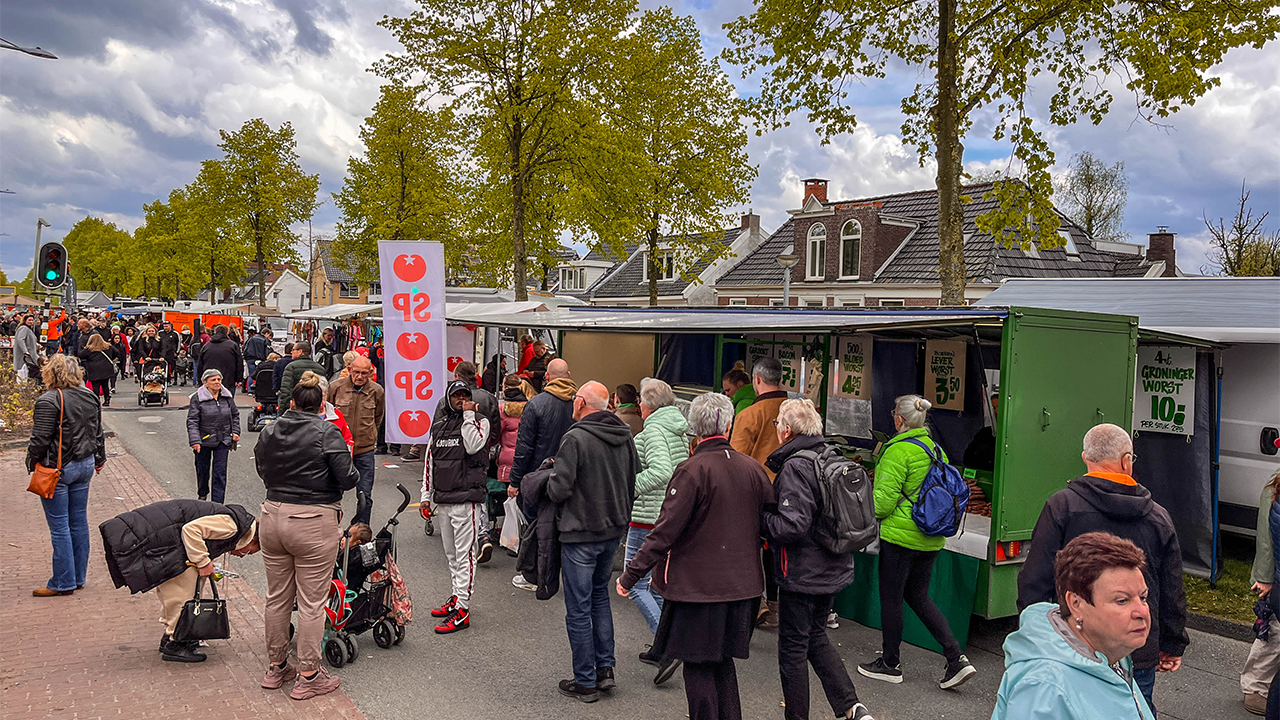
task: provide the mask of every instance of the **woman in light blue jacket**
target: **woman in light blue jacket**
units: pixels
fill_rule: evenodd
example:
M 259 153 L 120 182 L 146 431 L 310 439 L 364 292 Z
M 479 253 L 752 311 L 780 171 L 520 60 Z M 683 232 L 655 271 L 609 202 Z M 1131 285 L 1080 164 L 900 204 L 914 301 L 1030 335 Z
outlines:
M 656 522 L 670 481 L 677 465 L 689 458 L 688 423 L 677 406 L 671 386 L 661 380 L 647 379 L 640 386 L 640 414 L 644 421 L 644 427 L 634 439 L 641 469 L 636 475 L 635 496 L 627 538 L 625 558 L 628 564 L 639 550 Z M 646 575 L 631 588 L 629 596 L 640 611 L 651 631 L 656 633 L 662 609 L 663 600 L 649 589 L 650 574 Z M 663 682 L 673 674 L 678 660 L 663 664 L 647 650 L 639 656 L 642 662 L 660 667 L 655 683 Z
M 1154 720 L 1155 716 L 1133 679 L 1133 669 L 1129 654 L 1144 645 L 1152 622 L 1146 600 L 1147 589 L 1142 573 L 1146 556 L 1135 544 L 1108 533 L 1094 531 L 1075 538 L 1058 553 L 1055 563 L 1057 604 L 1043 602 L 1031 605 L 1021 613 L 1019 629 L 1008 636 L 1004 644 L 1006 667 L 991 720 Z

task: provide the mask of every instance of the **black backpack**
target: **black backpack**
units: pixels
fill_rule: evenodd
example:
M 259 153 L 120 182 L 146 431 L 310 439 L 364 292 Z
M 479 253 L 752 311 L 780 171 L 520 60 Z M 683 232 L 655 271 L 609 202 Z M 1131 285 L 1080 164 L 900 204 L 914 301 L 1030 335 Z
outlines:
M 817 543 L 834 554 L 845 554 L 861 550 L 878 538 L 878 525 L 875 515 L 872 482 L 866 470 L 858 463 L 846 457 L 835 447 L 827 446 L 820 454 L 810 450 L 797 451 L 796 455 L 811 459 L 814 464 L 819 492 L 818 503 L 818 515 L 815 519 L 813 534 Z

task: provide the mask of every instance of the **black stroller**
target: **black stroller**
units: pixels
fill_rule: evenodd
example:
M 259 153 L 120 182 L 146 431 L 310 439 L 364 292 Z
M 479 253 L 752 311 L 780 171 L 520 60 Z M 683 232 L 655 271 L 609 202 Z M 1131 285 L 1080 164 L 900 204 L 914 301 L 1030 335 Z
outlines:
M 400 643 L 405 635 L 404 627 L 395 621 L 391 604 L 392 580 L 386 571 L 377 582 L 369 579 L 375 572 L 387 570 L 387 558 L 396 559 L 395 533 L 399 515 L 410 504 L 410 494 L 402 484 L 396 485 L 403 498 L 395 513 L 369 543 L 351 548 L 349 527 L 344 530 L 344 550 L 336 568 L 325 610 L 328 618 L 323 649 L 326 660 L 333 668 L 340 668 L 358 658 L 359 648 L 355 636 L 373 629 L 373 639 L 380 648 L 387 649 Z M 370 502 L 367 496 L 360 494 L 358 503 Z
M 273 388 L 274 376 L 274 367 L 267 367 L 258 370 L 254 376 L 253 395 L 256 402 L 254 408 L 251 412 L 247 424 L 250 431 L 260 431 L 279 417 L 278 394 Z
M 138 406 L 163 405 L 168 405 L 169 400 L 168 385 L 168 362 L 162 358 L 148 358 L 141 361 L 142 367 L 138 400 Z

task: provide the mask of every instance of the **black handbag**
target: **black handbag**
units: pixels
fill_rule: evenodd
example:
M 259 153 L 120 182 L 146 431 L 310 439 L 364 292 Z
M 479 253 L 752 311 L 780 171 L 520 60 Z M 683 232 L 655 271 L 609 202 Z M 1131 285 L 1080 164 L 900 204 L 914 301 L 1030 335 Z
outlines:
M 185 602 L 172 637 L 176 641 L 226 639 L 230 637 L 229 620 L 226 609 L 226 601 L 219 599 L 215 582 L 210 578 L 209 586 L 212 591 L 212 599 L 201 599 L 202 582 L 206 579 L 202 576 L 198 578 L 194 598 Z

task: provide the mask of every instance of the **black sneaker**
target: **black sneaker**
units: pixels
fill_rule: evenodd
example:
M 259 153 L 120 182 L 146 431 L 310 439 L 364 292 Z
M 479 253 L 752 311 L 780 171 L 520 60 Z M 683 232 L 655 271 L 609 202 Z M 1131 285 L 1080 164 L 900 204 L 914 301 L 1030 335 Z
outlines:
M 600 691 L 612 691 L 616 686 L 616 684 L 613 667 L 602 667 L 596 669 L 596 677 L 597 681 L 596 688 Z
M 659 664 L 659 670 L 653 681 L 654 685 L 661 685 L 670 679 L 681 666 L 683 662 L 679 659 L 673 658 Z
M 850 714 L 846 716 L 852 720 L 875 720 L 865 706 L 860 701 L 851 708 Z
M 169 640 L 162 651 L 162 660 L 172 662 L 197 663 L 205 661 L 207 657 L 204 653 L 198 650 L 198 641 L 175 641 Z
M 577 684 L 575 680 L 563 680 L 559 682 L 559 690 L 562 695 L 574 698 L 584 703 L 590 703 L 598 701 L 598 694 L 596 688 L 585 688 Z
M 481 539 L 480 543 L 479 554 L 477 558 L 477 564 L 485 564 L 492 558 L 493 550 L 493 543 L 486 537 Z
M 656 667 L 660 667 L 661 663 L 660 659 L 657 655 L 653 653 L 651 645 L 646 645 L 646 650 L 639 654 L 638 658 L 642 663 Z
M 860 674 L 866 677 L 883 681 L 895 684 L 900 684 L 903 678 L 900 665 L 890 666 L 883 660 L 883 657 L 877 657 L 873 662 L 865 663 L 859 665 L 858 670 Z
M 941 689 L 952 689 L 958 687 L 966 682 L 976 674 L 976 670 L 972 666 L 965 655 L 961 655 L 956 663 L 948 663 L 946 669 L 944 677 L 938 682 Z

